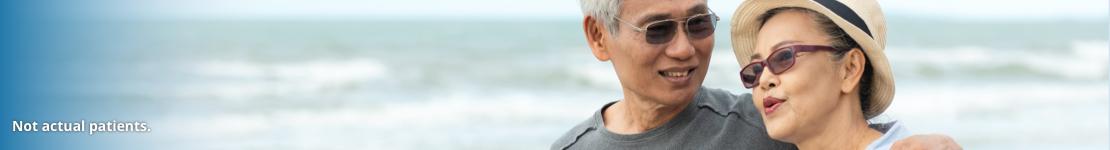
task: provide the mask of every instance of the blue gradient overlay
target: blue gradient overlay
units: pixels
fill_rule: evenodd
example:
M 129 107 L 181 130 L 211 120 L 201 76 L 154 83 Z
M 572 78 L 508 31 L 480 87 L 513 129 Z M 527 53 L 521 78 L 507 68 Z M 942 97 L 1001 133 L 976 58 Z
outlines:
M 118 36 L 128 32 L 125 27 L 112 21 L 112 15 L 106 11 L 113 8 L 110 3 L 87 1 L 72 1 L 47 0 L 43 1 L 8 1 L 0 2 L 3 17 L 1 27 L 0 68 L 2 72 L 0 94 L 0 118 L 4 118 L 6 132 L 2 134 L 3 138 L 0 149 L 69 149 L 73 148 L 90 149 L 138 148 L 147 143 L 137 139 L 143 139 L 151 133 L 116 133 L 92 135 L 82 132 L 13 132 L 10 121 L 27 121 L 72 122 L 84 120 L 88 122 L 97 121 L 144 121 L 146 114 L 152 114 L 157 108 L 135 107 L 134 101 L 121 100 L 120 96 L 102 91 L 111 91 L 118 86 L 109 81 L 120 81 L 120 70 L 127 70 L 113 60 L 125 58 L 123 54 L 111 48 L 114 43 L 124 42 L 128 39 Z M 147 123 L 156 132 L 156 123 Z

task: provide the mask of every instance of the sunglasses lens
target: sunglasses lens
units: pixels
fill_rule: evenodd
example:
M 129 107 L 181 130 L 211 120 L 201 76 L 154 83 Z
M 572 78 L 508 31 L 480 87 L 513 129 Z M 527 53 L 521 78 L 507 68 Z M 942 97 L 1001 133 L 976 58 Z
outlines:
M 762 73 L 764 66 L 760 63 L 754 63 L 742 69 L 740 75 L 741 75 L 741 79 L 746 88 L 749 88 L 755 85 L 756 81 L 756 78 Z
M 659 44 L 668 42 L 671 40 L 675 33 L 676 26 L 676 22 L 672 21 L 662 21 L 664 22 L 659 22 L 649 25 L 646 29 L 645 33 L 646 41 L 653 44 Z
M 715 19 L 710 15 L 703 15 L 699 16 L 693 17 L 686 21 L 686 29 L 688 33 L 691 38 L 700 39 L 705 38 L 712 35 L 715 29 Z
M 795 57 L 795 51 L 790 48 L 785 48 L 787 49 L 780 50 L 771 55 L 767 60 L 768 65 L 772 72 L 777 74 L 782 72 L 793 65 Z

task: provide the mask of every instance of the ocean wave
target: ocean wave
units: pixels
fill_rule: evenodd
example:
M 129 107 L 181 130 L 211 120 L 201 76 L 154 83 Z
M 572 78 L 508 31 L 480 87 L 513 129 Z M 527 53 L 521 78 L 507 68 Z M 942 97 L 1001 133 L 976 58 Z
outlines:
M 1110 55 L 1106 48 L 1109 44 L 1104 40 L 1078 40 L 1071 43 L 1070 49 L 1045 50 L 1027 49 L 997 49 L 979 46 L 955 46 L 947 48 L 933 48 L 895 47 L 888 48 L 886 52 L 896 75 L 900 78 L 906 77 L 916 79 L 955 78 L 969 78 L 973 79 L 988 78 L 1001 78 L 1005 79 L 1020 78 L 1037 78 L 1075 80 L 1105 80 L 1108 74 L 1108 59 Z
M 432 93 L 434 101 L 396 101 L 371 107 L 359 106 L 350 106 L 327 109 L 286 109 L 261 112 L 205 112 L 183 113 L 159 119 L 161 132 L 155 135 L 160 139 L 177 139 L 167 142 L 180 144 L 201 143 L 237 148 L 329 147 L 347 149 L 391 147 L 398 149 L 421 149 L 430 146 L 448 146 L 436 148 L 480 148 L 484 145 L 497 145 L 522 148 L 548 144 L 559 134 L 596 111 L 606 100 L 588 102 L 569 100 L 595 97 L 588 95 L 548 94 L 523 91 L 492 94 L 477 92 L 456 92 Z M 202 128 L 206 132 L 191 132 Z M 268 143 L 263 145 L 251 144 L 257 142 Z
M 388 69 L 384 64 L 371 59 L 352 59 L 350 60 L 319 60 L 265 63 L 240 60 L 220 61 L 199 61 L 188 64 L 192 69 L 192 74 L 201 79 L 197 82 L 183 83 L 177 94 L 182 97 L 199 97 L 243 101 L 260 99 L 267 96 L 283 97 L 288 96 L 317 96 L 323 93 L 333 93 L 337 91 L 349 90 L 371 81 L 389 77 L 386 73 Z

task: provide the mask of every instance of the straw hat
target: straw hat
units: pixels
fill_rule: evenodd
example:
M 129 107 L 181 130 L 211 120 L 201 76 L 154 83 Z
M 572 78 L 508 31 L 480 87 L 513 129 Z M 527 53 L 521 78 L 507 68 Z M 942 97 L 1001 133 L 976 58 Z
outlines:
M 878 4 L 875 0 L 843 0 L 839 1 L 833 0 L 745 0 L 734 13 L 731 28 L 732 45 L 737 59 L 741 66 L 745 66 L 752 60 L 748 59 L 753 53 L 756 37 L 762 22 L 758 18 L 771 9 L 783 7 L 798 7 L 810 9 L 826 16 L 842 29 L 859 44 L 867 57 L 872 68 L 871 90 L 871 96 L 866 99 L 870 101 L 870 108 L 868 112 L 864 112 L 865 117 L 869 119 L 885 111 L 893 99 L 894 91 L 894 81 L 890 66 L 884 52 L 886 27 L 885 20 Z

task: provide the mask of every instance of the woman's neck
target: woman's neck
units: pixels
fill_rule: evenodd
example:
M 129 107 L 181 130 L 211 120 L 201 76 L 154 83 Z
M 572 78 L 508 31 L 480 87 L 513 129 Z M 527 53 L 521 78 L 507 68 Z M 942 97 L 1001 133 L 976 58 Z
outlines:
M 656 103 L 650 100 L 646 100 L 636 96 L 629 96 L 626 94 L 625 99 L 614 104 L 603 113 L 603 119 L 606 129 L 612 132 L 622 134 L 635 134 L 645 132 L 655 128 L 661 126 L 671 120 L 681 112 L 688 104 L 684 103 L 679 106 L 673 105 L 667 105 Z
M 882 133 L 869 127 L 867 121 L 863 116 L 858 103 L 853 103 L 849 101 L 848 103 L 840 103 L 834 111 L 830 113 L 824 121 L 818 121 L 826 124 L 813 126 L 812 132 L 807 137 L 799 139 L 795 143 L 801 150 L 818 149 L 864 149 L 871 143 L 882 136 Z

